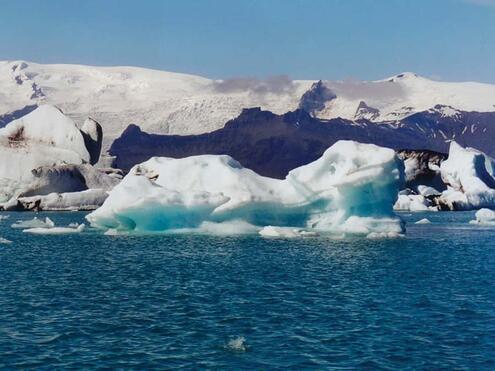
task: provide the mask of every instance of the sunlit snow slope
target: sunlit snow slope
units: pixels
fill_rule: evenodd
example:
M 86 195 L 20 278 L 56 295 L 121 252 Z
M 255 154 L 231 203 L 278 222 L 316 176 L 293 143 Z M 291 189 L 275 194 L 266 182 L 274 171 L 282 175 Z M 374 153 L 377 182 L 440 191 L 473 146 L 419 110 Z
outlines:
M 194 134 L 208 132 L 221 127 L 229 120 L 237 116 L 244 107 L 260 106 L 275 112 L 283 113 L 298 106 L 299 98 L 312 82 L 292 82 L 287 79 L 281 79 L 265 82 L 253 82 L 241 79 L 225 83 L 196 76 L 130 67 L 95 67 L 75 65 L 45 65 L 19 61 L 12 62 L 0 62 L 0 115 L 19 109 L 27 105 L 49 103 L 58 107 L 77 121 L 82 121 L 89 115 L 102 124 L 107 141 L 118 136 L 129 124 L 134 123 L 151 132 L 178 134 Z
M 495 111 L 495 85 L 476 83 L 450 83 L 433 81 L 408 72 L 388 79 L 370 82 L 352 81 L 324 81 L 319 85 L 312 81 L 293 81 L 283 77 L 275 77 L 264 80 L 248 79 L 213 80 L 197 76 L 131 67 L 96 67 L 77 65 L 47 65 L 21 61 L 2 61 L 0 65 L 0 117 L 36 104 L 54 104 L 80 124 L 87 116 L 91 116 L 102 124 L 106 143 L 105 147 L 131 123 L 139 125 L 146 132 L 166 134 L 198 134 L 221 128 L 229 120 L 237 116 L 243 108 L 258 106 L 278 114 L 293 110 L 300 106 L 311 107 L 312 114 L 323 119 L 341 117 L 353 120 L 363 118 L 377 122 L 401 119 L 413 113 L 426 110 L 440 104 L 466 111 Z M 444 115 L 456 114 L 454 109 Z

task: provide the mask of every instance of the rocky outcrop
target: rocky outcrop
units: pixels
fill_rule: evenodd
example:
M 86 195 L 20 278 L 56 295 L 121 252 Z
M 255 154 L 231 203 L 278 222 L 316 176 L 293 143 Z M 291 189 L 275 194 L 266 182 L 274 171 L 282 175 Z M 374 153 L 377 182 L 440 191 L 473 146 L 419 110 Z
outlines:
M 434 174 L 430 171 L 428 163 L 435 164 L 441 160 L 441 153 L 446 153 L 453 137 L 463 145 L 477 146 L 489 154 L 495 154 L 495 145 L 492 139 L 495 135 L 495 113 L 460 112 L 455 116 L 445 116 L 445 112 L 439 110 L 425 111 L 398 122 L 377 124 L 368 120 L 351 121 L 342 119 L 322 120 L 312 117 L 304 110 L 298 110 L 280 115 L 254 108 L 244 110 L 239 117 L 228 122 L 223 129 L 201 135 L 179 136 L 148 134 L 135 125 L 130 125 L 112 145 L 110 149 L 110 155 L 115 156 L 114 165 L 125 170 L 154 156 L 165 156 L 177 158 L 203 154 L 227 154 L 238 160 L 242 165 L 264 175 L 278 178 L 282 178 L 292 169 L 315 160 L 330 146 L 338 140 L 345 139 L 374 144 L 399 150 L 406 149 L 424 151 L 413 156 L 404 152 L 403 156 L 411 156 L 410 162 L 418 161 L 419 179 L 416 184 L 430 184 L 435 187 L 439 186 Z M 434 154 L 427 151 L 439 152 Z
M 378 118 L 380 114 L 380 110 L 369 106 L 363 101 L 361 101 L 358 106 L 355 113 L 354 118 L 356 120 L 361 120 L 363 119 L 372 121 Z
M 313 116 L 318 112 L 324 109 L 327 102 L 336 98 L 335 93 L 331 90 L 320 80 L 313 84 L 311 88 L 302 95 L 299 105 L 299 109 L 304 110 Z
M 228 154 L 240 162 L 243 166 L 253 170 L 262 175 L 277 178 L 284 178 L 290 170 L 313 161 L 320 157 L 325 150 L 340 139 L 350 139 L 365 143 L 371 143 L 394 148 L 402 148 L 413 142 L 416 148 L 422 145 L 422 138 L 406 131 L 395 132 L 388 126 L 381 126 L 373 123 L 365 122 L 358 126 L 351 121 L 340 119 L 321 121 L 311 117 L 304 109 L 280 115 L 254 108 L 244 110 L 239 117 L 228 122 L 222 129 L 206 134 L 191 136 L 173 136 L 150 134 L 143 132 L 137 125 L 130 125 L 112 145 L 110 149 L 110 155 L 115 156 L 114 166 L 128 171 L 134 165 L 145 161 L 154 156 L 161 156 L 179 158 L 203 154 Z

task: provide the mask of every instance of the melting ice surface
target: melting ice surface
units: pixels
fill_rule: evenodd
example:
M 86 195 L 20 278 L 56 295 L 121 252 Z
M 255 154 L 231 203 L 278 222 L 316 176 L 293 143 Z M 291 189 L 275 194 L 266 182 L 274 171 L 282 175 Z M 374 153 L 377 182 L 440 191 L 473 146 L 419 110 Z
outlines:
M 218 229 L 229 228 L 234 232 L 269 226 L 297 227 L 317 231 L 358 234 L 380 233 L 393 236 L 404 232 L 402 221 L 393 212 L 392 207 L 396 199 L 403 172 L 401 166 L 393 150 L 372 145 L 348 141 L 340 141 L 328 149 L 321 158 L 307 165 L 292 170 L 285 179 L 281 180 L 264 177 L 244 168 L 230 156 L 204 155 L 180 159 L 154 158 L 134 167 L 121 183 L 113 189 L 102 207 L 86 217 L 92 225 L 98 228 L 132 231 L 162 231 L 200 229 Z M 231 227 L 233 223 L 243 228 Z

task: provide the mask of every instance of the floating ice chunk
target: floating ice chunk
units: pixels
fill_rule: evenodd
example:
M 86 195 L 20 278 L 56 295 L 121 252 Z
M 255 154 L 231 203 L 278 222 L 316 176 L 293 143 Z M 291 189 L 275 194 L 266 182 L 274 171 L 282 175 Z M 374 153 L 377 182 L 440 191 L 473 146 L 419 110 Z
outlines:
M 228 341 L 226 348 L 233 351 L 242 352 L 246 351 L 246 340 L 243 336 L 239 336 Z
M 267 227 L 265 227 L 259 231 L 259 234 L 264 237 L 287 238 L 292 238 L 299 237 L 299 231 L 300 230 L 289 227 L 287 227 L 265 226 Z
M 126 231 L 120 231 L 116 229 L 108 229 L 104 234 L 104 235 L 109 236 L 114 236 L 125 235 L 129 233 Z
M 58 108 L 48 105 L 42 105 L 30 113 L 18 119 L 11 122 L 5 127 L 0 129 L 0 136 L 8 138 L 14 144 L 10 147 L 15 147 L 16 142 L 22 141 L 29 144 L 38 145 L 44 145 L 68 151 L 77 154 L 79 158 L 87 162 L 89 161 L 89 154 L 86 148 L 82 134 L 73 121 L 62 113 Z
M 408 194 L 399 194 L 396 202 L 394 205 L 394 210 L 399 211 L 414 211 L 412 212 L 421 211 L 437 211 L 438 209 L 437 207 L 432 205 L 431 201 L 422 195 Z
M 177 229 L 198 228 L 205 222 L 217 223 L 238 220 L 257 226 L 281 226 L 329 232 L 367 234 L 373 232 L 387 232 L 402 233 L 404 229 L 402 221 L 394 214 L 392 209 L 403 176 L 402 167 L 393 150 L 350 141 L 340 141 L 333 145 L 316 161 L 291 171 L 284 180 L 263 177 L 243 167 L 229 156 L 203 155 L 179 159 L 163 158 L 153 158 L 133 168 L 120 184 L 113 189 L 102 206 L 86 217 L 93 226 L 105 229 L 141 231 L 168 231 Z
M 2 237 L 0 237 L 0 244 L 9 244 L 13 242 L 9 240 Z
M 279 238 L 286 238 L 307 237 L 315 237 L 319 235 L 316 231 L 308 231 L 290 227 L 266 226 L 259 231 L 259 235 L 264 237 Z
M 219 223 L 204 221 L 195 232 L 199 233 L 217 235 L 221 236 L 224 235 L 234 235 L 249 234 L 256 233 L 259 228 L 245 221 L 241 220 L 233 220 Z
M 11 215 L 0 215 L 0 221 L 8 219 L 10 216 Z
M 300 236 L 305 237 L 318 237 L 319 235 L 319 233 L 314 231 L 302 230 L 300 230 L 299 233 Z
M 77 228 L 63 227 L 41 228 L 31 228 L 23 230 L 23 232 L 27 233 L 38 234 L 47 234 L 45 235 L 52 234 L 70 234 L 79 233 L 83 232 L 85 228 L 85 224 L 80 224 Z
M 397 221 L 397 218 L 393 217 L 386 218 L 384 217 L 381 218 L 371 217 L 351 216 L 341 225 L 338 231 L 347 234 L 367 235 L 374 232 L 379 233 L 401 234 L 405 231 L 404 224 L 402 220 Z
M 31 220 L 22 221 L 18 221 L 10 226 L 13 228 L 18 228 L 22 229 L 29 228 L 52 228 L 56 225 L 54 223 L 50 218 L 46 217 L 44 221 L 35 217 Z
M 415 224 L 429 224 L 431 223 L 429 219 L 425 218 L 424 218 L 420 220 L 415 222 Z
M 29 210 L 62 211 L 85 210 L 93 210 L 103 204 L 104 200 L 108 197 L 108 193 L 103 189 L 90 189 L 78 192 L 56 193 L 51 193 L 47 195 L 26 197 L 17 198 L 16 206 L 22 205 L 22 209 Z
M 225 236 L 236 235 L 257 234 L 260 228 L 240 219 L 233 220 L 229 220 L 220 222 L 203 221 L 199 226 L 193 228 L 189 227 L 184 228 L 184 227 L 162 231 L 171 234 L 191 234 L 210 235 Z M 120 233 L 128 233 L 128 231 L 117 230 Z
M 403 238 L 404 236 L 404 234 L 393 232 L 371 232 L 373 233 L 369 233 L 366 237 L 369 239 L 382 239 L 399 238 Z
M 495 175 L 494 177 L 495 164 L 494 160 L 480 151 L 470 148 L 463 148 L 455 142 L 451 142 L 448 159 L 441 164 L 441 172 L 442 180 L 448 185 L 448 189 L 444 191 L 438 201 L 447 208 L 454 210 L 466 210 L 487 207 L 495 207 Z
M 475 215 L 476 220 L 471 220 L 470 223 L 473 224 L 491 225 L 495 225 L 495 211 L 490 209 L 483 208 L 483 209 L 478 210 Z
M 37 179 L 32 170 L 42 166 L 51 166 L 59 164 L 81 164 L 89 161 L 89 154 L 86 148 L 83 136 L 73 121 L 55 107 L 44 105 L 21 118 L 11 122 L 6 126 L 0 129 L 0 201 L 4 202 L 30 188 L 30 184 Z
M 53 192 L 63 194 L 82 191 L 88 189 L 110 189 L 119 181 L 88 164 L 97 162 L 102 139 L 101 127 L 93 120 L 88 120 L 81 131 L 72 120 L 55 107 L 47 105 L 43 105 L 22 117 L 9 123 L 4 127 L 0 129 L 0 200 L 1 206 L 4 210 L 23 209 L 22 198 L 36 210 L 52 208 L 56 209 L 65 208 L 69 202 L 72 208 L 76 201 L 86 202 L 69 195 L 60 200 L 55 200 L 47 195 Z M 97 199 L 98 202 L 90 204 L 94 209 L 103 203 L 102 192 Z M 40 195 L 38 199 L 28 199 L 36 195 Z M 49 204 L 42 209 L 41 204 Z M 83 208 L 88 204 L 84 203 Z

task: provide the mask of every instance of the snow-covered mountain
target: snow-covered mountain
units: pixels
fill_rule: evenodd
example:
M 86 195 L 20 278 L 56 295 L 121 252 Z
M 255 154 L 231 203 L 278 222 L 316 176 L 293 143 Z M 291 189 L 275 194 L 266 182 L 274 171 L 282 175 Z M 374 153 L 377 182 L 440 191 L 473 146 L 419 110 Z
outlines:
M 340 117 L 352 120 L 364 118 L 376 122 L 399 120 L 417 112 L 428 110 L 439 104 L 454 107 L 444 115 L 455 114 L 455 109 L 466 111 L 495 111 L 495 85 L 476 83 L 453 83 L 433 81 L 410 73 L 404 73 L 385 80 L 368 82 L 358 81 L 294 81 L 284 77 L 275 77 L 264 80 L 244 79 L 213 80 L 197 76 L 131 67 L 99 67 L 55 64 L 49 65 L 20 61 L 0 61 L 0 125 L 18 117 L 15 112 L 26 113 L 26 107 L 43 104 L 55 105 L 80 125 L 89 115 L 104 126 L 105 149 L 131 123 L 139 125 L 145 132 L 165 134 L 200 134 L 221 128 L 229 120 L 239 115 L 243 108 L 258 106 L 277 114 L 282 114 L 300 107 L 309 110 L 316 117 L 326 119 Z
M 220 128 L 229 120 L 237 116 L 245 107 L 260 106 L 275 112 L 282 113 L 297 107 L 300 97 L 310 86 L 312 82 L 293 82 L 283 78 L 266 81 L 256 81 L 244 79 L 217 81 L 197 76 L 130 67 L 95 67 L 75 65 L 46 65 L 20 61 L 0 62 L 0 116 L 32 104 L 48 104 L 55 105 L 78 123 L 90 116 L 102 124 L 107 143 L 119 135 L 131 123 L 137 124 L 145 130 L 152 132 L 176 134 L 197 134 L 211 131 Z
M 434 81 L 417 75 L 413 73 L 403 73 L 384 80 L 368 82 L 363 81 L 351 82 L 338 82 L 326 81 L 325 85 L 333 92 L 336 98 L 326 102 L 325 107 L 316 113 L 317 117 L 324 119 L 339 117 L 353 120 L 363 118 L 377 122 L 400 120 L 413 114 L 431 109 L 438 105 L 451 107 L 455 110 L 448 109 L 444 112 L 444 116 L 454 115 L 457 110 L 467 111 L 490 112 L 495 111 L 495 85 L 472 82 L 446 82 Z

